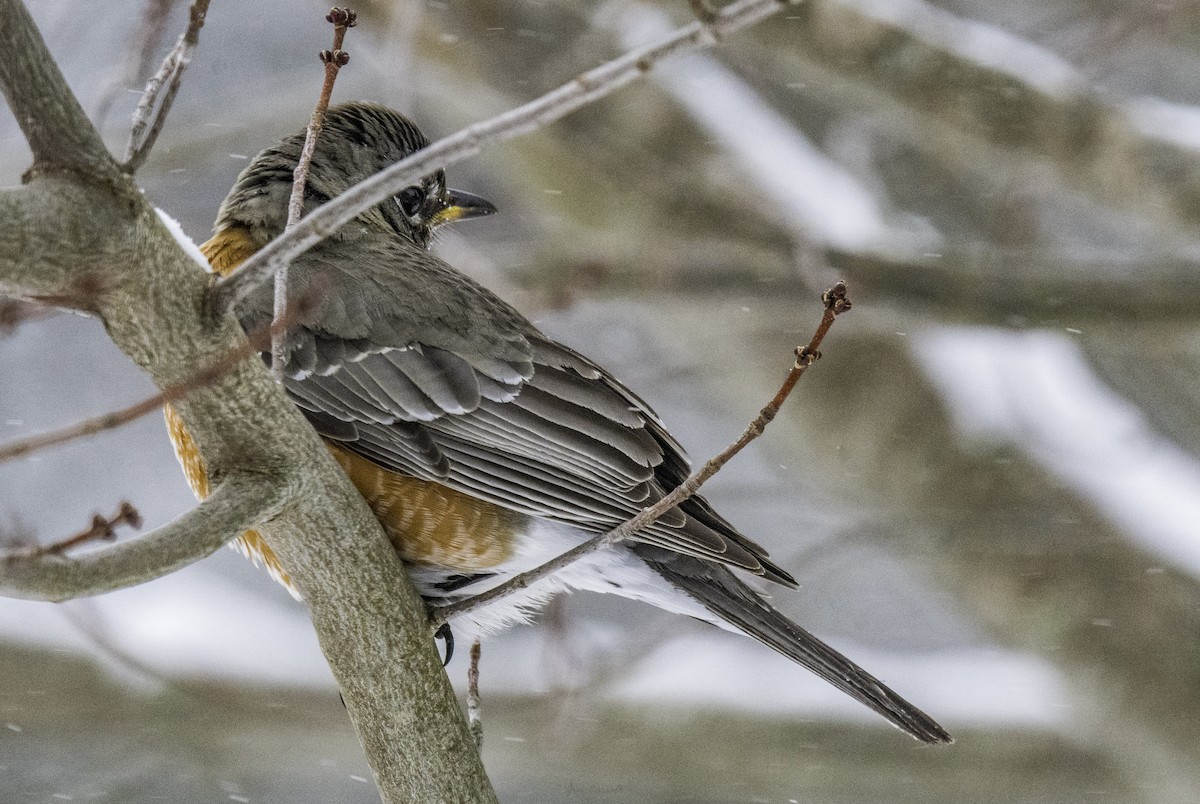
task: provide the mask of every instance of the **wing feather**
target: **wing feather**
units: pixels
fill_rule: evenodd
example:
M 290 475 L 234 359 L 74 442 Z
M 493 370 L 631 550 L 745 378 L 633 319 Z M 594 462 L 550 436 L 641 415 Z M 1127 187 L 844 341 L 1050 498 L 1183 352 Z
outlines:
M 312 339 L 303 356 L 312 368 L 301 377 L 289 376 L 284 383 L 300 407 L 341 446 L 393 471 L 436 481 L 514 511 L 562 522 L 596 533 L 610 529 L 660 498 L 688 475 L 687 457 L 646 403 L 590 361 L 566 347 L 531 333 L 525 346 L 514 345 L 511 358 L 474 354 L 422 343 L 378 343 L 374 338 L 401 329 L 375 326 L 366 340 L 347 339 L 339 345 L 325 334 Z M 787 583 L 791 577 L 771 563 L 762 549 L 739 534 L 699 498 L 672 510 L 635 539 L 674 552 L 742 568 Z

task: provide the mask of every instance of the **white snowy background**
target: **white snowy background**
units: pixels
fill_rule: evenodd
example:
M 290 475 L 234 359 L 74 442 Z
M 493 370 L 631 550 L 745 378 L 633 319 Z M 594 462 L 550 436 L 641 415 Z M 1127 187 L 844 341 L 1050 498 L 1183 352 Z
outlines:
M 1200 470 L 1196 384 L 1195 163 L 1200 141 L 1200 11 L 1188 4 L 905 2 L 817 0 L 787 11 L 707 52 L 661 64 L 646 81 L 551 128 L 450 170 L 453 184 L 494 199 L 502 214 L 446 235 L 439 252 L 519 305 L 548 332 L 605 364 L 653 404 L 698 461 L 731 441 L 771 392 L 820 315 L 814 292 L 844 274 L 855 302 L 773 428 L 708 486 L 708 498 L 798 576 L 802 589 L 774 593 L 775 604 L 940 719 L 960 744 L 923 750 L 848 699 L 756 644 L 622 601 L 580 595 L 563 602 L 542 623 L 484 643 L 485 755 L 505 801 L 1192 801 L 1200 779 L 1194 744 L 1200 729 Z M 59 605 L 0 600 L 0 801 L 374 801 L 374 791 L 301 605 L 230 550 L 136 589 Z M 687 20 L 687 3 L 431 2 L 365 4 L 334 99 L 376 99 L 410 112 L 435 136 L 509 107 Z M 325 6 L 311 2 L 215 3 L 168 130 L 142 176 L 148 195 L 202 242 L 222 195 L 252 153 L 305 122 L 320 79 L 311 54 L 326 44 Z M 158 416 L 0 468 L 0 527 L 16 536 L 57 539 L 128 498 L 154 527 L 192 505 Z M 27 322 L 0 341 L 0 437 L 13 439 L 139 400 L 153 391 L 92 321 L 64 314 Z M 141 81 L 119 79 L 144 2 L 40 0 L 29 5 L 88 111 L 115 90 L 102 130 L 117 151 Z M 29 158 L 14 120 L 0 113 L 0 181 L 16 183 Z M 466 675 L 462 654 L 448 668 L 456 684 Z

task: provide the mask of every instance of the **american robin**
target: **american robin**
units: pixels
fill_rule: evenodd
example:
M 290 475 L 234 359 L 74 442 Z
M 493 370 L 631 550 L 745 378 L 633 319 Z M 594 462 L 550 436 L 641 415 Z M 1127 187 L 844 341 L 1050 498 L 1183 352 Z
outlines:
M 416 588 L 430 604 L 443 605 L 473 596 L 621 523 L 683 481 L 689 472 L 685 452 L 646 403 L 596 363 L 546 336 L 513 307 L 427 251 L 436 226 L 494 212 L 484 200 L 449 188 L 440 170 L 363 214 L 292 263 L 289 278 L 293 294 L 302 294 L 320 276 L 321 291 L 285 343 L 282 383 L 373 510 L 408 567 Z M 778 612 L 730 570 L 741 570 L 793 588 L 794 578 L 696 495 L 627 542 L 598 552 L 519 593 L 454 621 L 454 627 L 479 634 L 527 620 L 535 609 L 559 591 L 577 589 L 618 594 L 750 635 L 805 667 L 925 743 L 949 742 L 951 738 L 936 722 L 866 672 Z M 356 102 L 331 109 L 312 160 L 304 206 L 308 212 L 361 180 L 429 144 L 420 131 L 403 116 L 382 106 Z M 219 209 L 214 236 L 201 247 L 216 274 L 226 274 L 283 231 L 295 167 L 305 137 L 302 131 L 259 153 L 245 169 Z M 168 429 L 190 484 L 200 498 L 209 493 L 205 466 L 177 416 L 167 408 Z M 266 284 L 238 309 L 246 330 L 262 327 L 273 316 L 272 288 Z M 289 581 L 266 541 L 248 531 L 237 544 L 286 585 Z

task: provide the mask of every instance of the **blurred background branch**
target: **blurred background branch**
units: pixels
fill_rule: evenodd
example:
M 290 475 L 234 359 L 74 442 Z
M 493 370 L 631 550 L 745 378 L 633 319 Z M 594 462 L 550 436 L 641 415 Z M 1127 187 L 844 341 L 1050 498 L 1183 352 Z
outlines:
M 1200 117 L 1200 10 L 1195 3 L 810 0 L 706 54 L 660 65 L 650 81 L 451 169 L 452 182 L 496 201 L 502 215 L 449 234 L 437 246 L 447 259 L 516 301 L 552 334 L 611 367 L 657 408 L 695 456 L 714 453 L 776 380 L 766 358 L 794 345 L 796 299 L 844 275 L 862 312 L 831 336 L 839 357 L 807 380 L 770 443 L 753 446 L 711 486 L 713 502 L 799 576 L 803 588 L 773 601 L 920 701 L 960 738 L 952 752 L 918 752 L 860 720 L 760 651 L 623 603 L 577 596 L 562 602 L 559 628 L 519 630 L 487 644 L 488 766 L 505 800 L 654 801 L 1192 802 L 1200 777 L 1194 749 L 1200 715 L 1200 530 L 1200 418 L 1195 226 Z M 38 794 L 275 798 L 293 801 L 374 800 L 326 672 L 289 599 L 224 552 L 173 579 L 170 595 L 153 584 L 103 599 L 113 638 L 163 676 L 199 689 L 220 715 L 112 665 L 54 613 L 0 602 L 4 717 L 0 740 L 8 769 Z M 689 2 L 361 3 L 353 69 L 339 79 L 339 94 L 397 105 L 438 135 L 515 106 L 693 14 Z M 316 36 L 286 4 L 263 4 L 269 35 L 229 4 L 214 4 L 187 86 L 139 181 L 197 239 L 205 238 L 221 196 L 251 154 L 307 119 L 312 85 L 296 79 L 312 56 L 279 45 Z M 26 321 L 0 345 L 0 408 L 0 425 L 14 437 L 148 391 L 108 348 L 95 322 L 64 316 Z M 49 532 L 73 533 L 77 515 L 129 495 L 153 526 L 192 505 L 157 422 L 140 422 L 121 435 L 141 445 L 138 465 L 117 466 L 72 447 L 0 473 L 4 510 Z M 87 109 L 101 95 L 145 4 L 83 22 L 67 1 L 46 0 L 33 9 Z M 135 95 L 119 95 L 103 134 L 122 143 Z M 8 182 L 24 157 L 11 120 L 4 121 Z M 75 734 L 51 740 L 56 721 L 76 724 Z M 106 742 L 113 721 L 129 728 Z M 185 25 L 179 5 L 167 27 Z
M 193 57 L 208 10 L 209 0 L 193 0 L 189 10 L 188 25 L 162 63 L 159 69 L 148 81 L 135 111 L 122 169 L 133 174 L 141 167 L 161 133 L 182 82 L 183 76 Z M 160 25 L 161 4 L 153 4 L 147 9 L 142 32 L 142 43 L 161 34 Z M 144 45 L 138 52 L 143 55 L 150 49 Z M 140 66 L 135 74 L 141 74 Z
M 146 0 L 139 24 L 130 37 L 130 54 L 114 69 L 112 79 L 100 94 L 93 111 L 94 119 L 102 123 L 106 120 L 109 110 L 120 95 L 132 91 L 128 88 L 149 77 L 155 52 L 161 45 L 162 39 L 166 32 L 171 11 L 180 0 Z

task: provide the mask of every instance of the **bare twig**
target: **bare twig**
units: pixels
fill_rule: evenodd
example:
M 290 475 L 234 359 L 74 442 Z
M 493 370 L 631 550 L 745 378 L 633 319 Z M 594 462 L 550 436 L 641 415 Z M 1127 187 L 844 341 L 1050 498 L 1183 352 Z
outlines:
M 795 362 L 776 394 L 751 422 L 739 438 L 706 463 L 660 500 L 615 528 L 593 538 L 534 569 L 514 577 L 490 590 L 457 603 L 432 609 L 430 615 L 431 625 L 436 628 L 452 619 L 485 606 L 525 588 L 600 549 L 620 543 L 654 522 L 660 517 L 692 496 L 735 455 L 764 432 L 765 428 L 775 417 L 797 382 L 808 367 L 820 357 L 819 347 L 837 315 L 851 309 L 845 284 L 839 281 L 821 296 L 825 312 L 810 342 L 805 346 L 797 348 Z
M 341 67 L 349 62 L 349 53 L 341 49 L 346 31 L 357 24 L 356 14 L 352 9 L 333 7 L 325 19 L 334 26 L 333 49 L 320 51 L 319 58 L 326 68 L 323 85 L 308 126 L 305 141 L 295 170 L 285 230 L 294 226 L 303 215 L 304 195 L 312 157 L 319 137 L 322 132 L 334 84 Z M 288 301 L 288 267 L 285 263 L 275 275 L 273 312 L 275 321 L 285 320 Z M 282 326 L 273 333 L 271 345 L 271 369 L 276 376 L 282 376 L 287 328 Z
M 162 40 L 171 11 L 179 0 L 148 0 L 138 29 L 132 38 L 133 48 L 129 58 L 125 60 L 120 71 L 108 83 L 96 104 L 94 117 L 98 126 L 102 126 L 115 99 L 130 85 L 142 79 L 149 71 L 153 54 Z
M 189 13 L 189 21 L 187 27 L 156 73 L 149 81 L 134 114 L 130 136 L 122 169 L 127 173 L 134 173 L 144 163 L 160 134 L 198 42 L 199 34 L 205 20 L 210 0 L 193 0 Z M 167 87 L 163 93 L 164 82 Z
M 224 310 L 237 304 L 286 264 L 366 210 L 433 171 L 480 153 L 483 148 L 536 130 L 620 88 L 652 69 L 656 63 L 670 56 L 711 46 L 716 40 L 759 21 L 793 4 L 799 0 L 739 0 L 721 9 L 711 24 L 696 22 L 682 28 L 657 43 L 627 53 L 580 76 L 533 101 L 444 138 L 358 184 L 334 200 L 324 204 L 217 283 L 214 302 Z
M 234 473 L 222 479 L 208 498 L 175 520 L 146 534 L 100 549 L 73 556 L 17 550 L 0 555 L 0 596 L 26 599 L 58 601 L 103 593 L 161 577 L 205 557 L 245 531 L 277 515 L 293 490 L 283 481 L 260 473 Z
M 101 309 L 104 296 L 110 292 L 113 284 L 112 277 L 98 272 L 93 271 L 73 277 L 58 293 L 38 295 L 31 298 L 33 302 L 46 306 L 80 311 L 95 314 Z
M 14 333 L 22 322 L 52 315 L 56 312 L 52 308 L 7 297 L 0 297 L 0 338 Z
M 325 19 L 334 25 L 333 48 L 319 52 L 319 57 L 325 68 L 325 75 L 320 95 L 314 109 L 306 134 L 306 139 L 294 173 L 294 181 L 288 208 L 287 228 L 293 226 L 302 217 L 304 193 L 310 163 L 318 139 L 323 129 L 333 87 L 340 69 L 349 62 L 349 54 L 342 47 L 346 31 L 357 24 L 356 14 L 352 9 L 333 7 Z
M 107 518 L 99 514 L 94 515 L 89 528 L 63 540 L 45 545 L 38 545 L 19 550 L 11 551 L 0 555 L 5 561 L 34 559 L 49 555 L 60 555 L 73 548 L 92 541 L 113 541 L 116 537 L 116 527 L 126 525 L 136 530 L 141 528 L 142 522 L 141 514 L 129 501 L 122 501 L 116 513 L 112 516 Z
M 477 750 L 482 751 L 483 733 L 481 702 L 479 690 L 479 665 L 481 654 L 481 640 L 477 637 L 473 640 L 470 650 L 470 662 L 468 670 L 467 716 L 471 733 L 474 739 Z
M 711 24 L 717 20 L 719 16 L 719 12 L 713 8 L 707 0 L 689 0 L 689 5 L 697 19 L 706 24 Z
M 0 528 L 0 555 L 10 552 L 27 549 L 36 545 L 33 528 L 18 516 L 12 516 L 11 521 Z
M 119 427 L 161 408 L 165 404 L 177 401 L 198 389 L 217 382 L 241 362 L 257 354 L 269 346 L 273 332 L 278 328 L 286 328 L 307 314 L 321 291 L 314 287 L 294 302 L 286 318 L 263 327 L 249 334 L 246 341 L 180 382 L 170 385 L 158 394 L 128 407 L 78 422 L 62 429 L 21 439 L 0 447 L 0 463 L 57 445 Z

